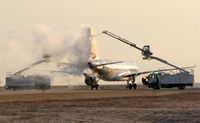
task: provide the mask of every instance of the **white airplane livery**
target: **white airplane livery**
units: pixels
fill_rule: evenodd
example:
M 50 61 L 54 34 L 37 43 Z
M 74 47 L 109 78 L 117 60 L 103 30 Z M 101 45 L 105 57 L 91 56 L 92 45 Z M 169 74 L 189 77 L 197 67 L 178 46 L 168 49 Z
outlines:
M 103 80 L 108 81 L 125 81 L 129 79 L 122 76 L 126 76 L 132 73 L 137 72 L 138 72 L 138 68 L 136 64 L 132 62 L 123 61 L 119 61 L 113 62 L 110 60 L 95 60 L 90 62 L 89 61 L 88 66 L 89 68 L 96 73 L 97 73 L 97 77 Z

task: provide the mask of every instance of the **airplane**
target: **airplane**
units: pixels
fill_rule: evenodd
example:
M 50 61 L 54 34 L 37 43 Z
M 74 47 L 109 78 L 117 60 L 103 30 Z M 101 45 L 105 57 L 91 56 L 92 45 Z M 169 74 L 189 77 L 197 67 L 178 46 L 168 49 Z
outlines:
M 88 31 L 90 35 L 89 42 L 89 54 L 90 54 L 87 66 L 91 73 L 87 72 L 84 72 L 83 74 L 85 78 L 85 83 L 86 85 L 91 87 L 91 89 L 98 89 L 99 87 L 98 82 L 99 80 L 110 81 L 126 81 L 127 83 L 127 84 L 126 88 L 131 89 L 135 89 L 137 88 L 137 84 L 135 82 L 135 78 L 140 75 L 143 74 L 148 74 L 148 73 L 164 71 L 176 70 L 176 68 L 148 71 L 139 72 L 139 69 L 136 63 L 129 61 L 114 61 L 107 59 L 99 59 L 97 56 L 96 40 L 94 35 L 93 32 L 92 28 L 88 28 L 87 32 Z M 59 63 L 62 65 L 67 64 L 65 65 L 69 65 L 69 63 Z
M 98 60 L 93 60 L 88 62 L 88 67 L 92 72 L 92 74 L 83 73 L 85 77 L 85 81 L 86 85 L 90 86 L 92 90 L 93 89 L 96 88 L 97 90 L 99 86 L 98 83 L 98 82 L 100 79 L 106 81 L 127 81 L 127 88 L 128 86 L 130 90 L 132 87 L 136 89 L 137 85 L 133 82 L 135 82 L 135 77 L 133 76 L 127 76 L 134 73 L 137 73 L 139 70 L 138 66 L 135 63 L 127 61 L 120 61 L 112 62 L 111 60 L 105 59 L 96 59 Z M 133 83 L 130 83 L 131 82 Z

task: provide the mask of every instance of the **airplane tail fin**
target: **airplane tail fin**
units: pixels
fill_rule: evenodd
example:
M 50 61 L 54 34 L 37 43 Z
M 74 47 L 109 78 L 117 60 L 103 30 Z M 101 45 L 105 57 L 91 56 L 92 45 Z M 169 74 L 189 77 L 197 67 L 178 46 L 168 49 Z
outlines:
M 89 58 L 90 60 L 97 59 L 97 51 L 96 42 L 96 38 L 94 37 L 94 33 L 92 28 L 90 26 L 89 31 L 90 36 L 89 41 Z

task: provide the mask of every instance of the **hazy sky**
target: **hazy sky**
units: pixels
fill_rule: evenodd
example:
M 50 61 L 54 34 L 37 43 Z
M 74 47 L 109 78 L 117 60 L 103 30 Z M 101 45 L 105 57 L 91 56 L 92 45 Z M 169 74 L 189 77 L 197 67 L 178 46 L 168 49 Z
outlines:
M 196 73 L 196 81 L 200 82 L 200 59 L 199 55 L 200 37 L 200 0 L 0 0 L 0 52 L 8 52 L 4 45 L 7 40 L 14 35 L 20 37 L 26 38 L 36 24 L 43 24 L 51 26 L 56 25 L 64 26 L 78 23 L 90 25 L 94 28 L 95 32 L 99 33 L 104 30 L 108 30 L 135 43 L 141 47 L 146 44 L 150 44 L 152 51 L 155 55 L 165 59 L 179 66 L 186 66 L 197 65 L 195 73 Z M 105 35 L 97 36 L 97 42 L 98 54 L 100 58 L 107 58 L 125 60 L 131 60 L 136 62 L 141 70 L 149 70 L 161 68 L 167 68 L 167 66 L 155 61 L 143 61 L 140 52 L 120 42 Z M 1 60 L 4 60 L 2 53 L 0 53 Z M 2 67 L 0 63 L 0 69 Z

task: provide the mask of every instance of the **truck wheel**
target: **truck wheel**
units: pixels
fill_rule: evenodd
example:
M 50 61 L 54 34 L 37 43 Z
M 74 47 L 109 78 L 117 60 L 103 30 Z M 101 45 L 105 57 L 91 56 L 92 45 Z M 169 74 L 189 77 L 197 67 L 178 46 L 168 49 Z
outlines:
M 154 90 L 159 90 L 161 88 L 156 84 L 154 84 L 153 87 Z
M 17 88 L 13 87 L 13 91 L 16 91 L 16 89 Z
M 157 87 L 154 83 L 153 88 L 155 91 L 157 88 Z
M 158 85 L 157 84 L 157 89 L 160 90 L 160 86 Z
M 180 90 L 184 90 L 185 88 L 185 86 L 183 85 L 179 85 L 178 88 Z

